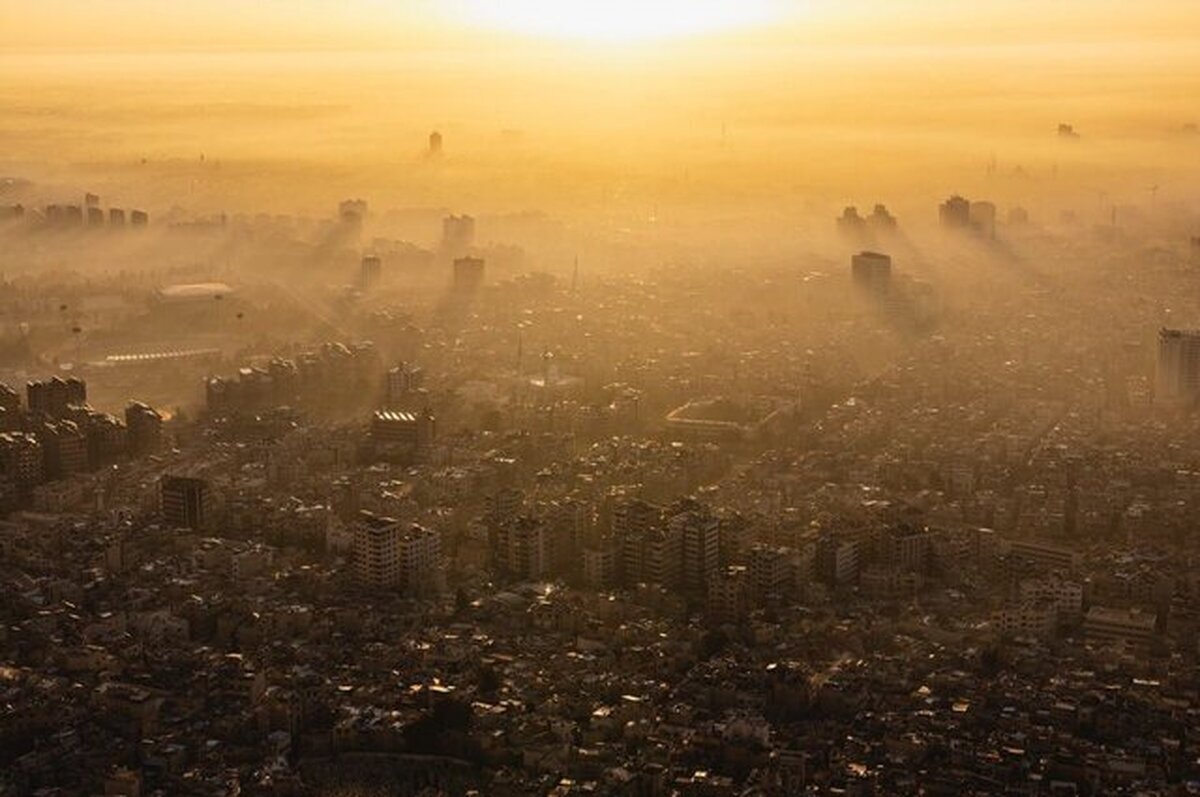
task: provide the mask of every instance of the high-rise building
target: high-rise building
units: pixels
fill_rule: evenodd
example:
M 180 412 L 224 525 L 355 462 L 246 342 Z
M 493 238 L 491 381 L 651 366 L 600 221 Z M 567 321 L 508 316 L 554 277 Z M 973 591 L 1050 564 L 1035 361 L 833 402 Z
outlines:
M 542 579 L 549 571 L 549 559 L 548 530 L 545 523 L 538 519 L 525 516 L 498 526 L 493 541 L 493 564 L 496 571 L 510 579 L 522 581 Z
M 719 519 L 697 502 L 687 501 L 676 507 L 668 523 L 668 528 L 679 533 L 682 554 L 681 567 L 682 589 L 693 594 L 702 594 L 720 569 L 719 546 Z
M 96 411 L 89 407 L 75 412 L 72 417 L 86 433 L 88 442 L 89 466 L 94 469 L 108 465 L 125 457 L 128 452 L 128 441 L 127 430 L 123 422 L 112 415 Z
M 886 293 L 890 285 L 892 260 L 888 255 L 871 251 L 864 251 L 853 256 L 851 261 L 853 281 L 861 288 L 873 294 L 879 294 Z
M 87 395 L 86 385 L 83 380 L 73 377 L 65 379 L 55 376 L 49 380 L 27 383 L 27 405 L 31 413 L 53 418 L 64 417 L 68 412 L 68 407 L 86 405 Z
M 0 432 L 7 431 L 18 431 L 22 425 L 22 412 L 20 394 L 7 384 L 0 383 Z
M 994 203 L 987 201 L 970 202 L 969 215 L 970 225 L 978 234 L 986 238 L 995 238 L 997 209 Z
M 42 445 L 44 460 L 44 473 L 47 479 L 61 479 L 87 470 L 89 463 L 88 443 L 87 436 L 74 421 L 64 420 L 44 422 L 38 433 L 38 438 Z
M 364 513 L 354 532 L 353 551 L 354 571 L 358 585 L 369 588 L 385 590 L 398 589 L 402 579 L 400 559 L 401 523 L 393 519 Z
M 0 433 L 0 482 L 7 482 L 15 486 L 20 495 L 27 497 L 32 488 L 44 481 L 44 458 L 42 445 L 35 435 L 21 432 Z
M 586 548 L 582 553 L 582 562 L 583 580 L 586 585 L 594 589 L 604 589 L 614 586 L 616 582 L 618 562 L 618 556 L 616 550 L 610 547 Z
M 361 259 L 359 281 L 361 287 L 365 289 L 376 286 L 380 281 L 382 277 L 382 261 L 378 256 L 372 255 L 366 255 Z
M 486 496 L 484 509 L 486 522 L 493 526 L 498 526 L 516 519 L 522 509 L 524 502 L 524 495 L 521 490 L 511 487 L 504 487 L 493 493 Z
M 368 203 L 362 199 L 348 199 L 340 202 L 338 206 L 338 218 L 343 224 L 353 226 L 361 226 L 366 217 L 368 210 Z
M 10 412 L 19 413 L 21 410 L 21 402 L 19 392 L 10 386 L 4 383 L 0 383 L 0 407 Z
M 837 228 L 840 233 L 847 236 L 854 237 L 863 235 L 867 230 L 867 220 L 862 217 L 856 206 L 849 206 L 844 209 L 842 214 L 837 219 Z
M 897 227 L 897 218 L 891 214 L 885 205 L 881 204 L 876 204 L 871 215 L 868 218 L 868 222 L 871 228 L 877 231 L 884 232 L 894 231 Z
M 840 538 L 831 534 L 826 534 L 817 543 L 815 554 L 816 576 L 829 587 L 843 586 L 857 582 L 860 568 L 861 546 L 858 540 Z
M 882 541 L 881 552 L 882 563 L 889 567 L 903 572 L 924 573 L 927 569 L 931 538 L 927 531 L 903 528 L 890 530 L 886 532 Z
M 971 224 L 971 203 L 966 199 L 958 195 L 953 195 L 939 206 L 939 216 L 942 226 L 951 229 L 968 229 Z
M 481 287 L 484 281 L 485 262 L 482 258 L 466 257 L 455 258 L 453 269 L 453 290 L 459 294 L 468 294 L 473 293 Z
M 717 571 L 707 585 L 707 607 L 710 620 L 717 624 L 735 624 L 744 620 L 749 609 L 749 592 L 750 580 L 745 566 L 731 566 Z
M 208 483 L 202 479 L 178 476 L 164 476 L 160 482 L 160 509 L 165 520 L 172 525 L 183 528 L 199 529 L 204 527 L 210 519 L 210 499 Z
M 433 594 L 441 589 L 441 536 L 438 531 L 413 523 L 404 530 L 400 543 L 400 569 L 402 576 L 402 589 L 411 596 L 415 597 Z
M 786 595 L 794 591 L 796 584 L 795 552 L 788 548 L 761 543 L 752 547 L 749 558 L 749 573 L 753 590 L 760 599 Z
M 997 211 L 994 203 L 987 201 L 972 202 L 958 195 L 953 195 L 939 206 L 939 216 L 942 227 L 954 230 L 973 231 L 986 238 L 995 238 Z
M 438 131 L 434 131 L 429 134 L 427 155 L 432 158 L 440 157 L 443 153 L 444 143 L 443 135 Z
M 619 500 L 613 508 L 611 523 L 612 535 L 620 554 L 619 570 L 626 584 L 633 584 L 646 580 L 644 563 L 646 542 L 653 531 L 660 530 L 662 518 L 662 508 L 639 499 L 634 498 Z
M 679 586 L 682 562 L 682 528 L 660 523 L 625 537 L 621 548 L 624 583 L 628 586 L 644 583 L 673 589 Z
M 441 249 L 444 255 L 455 258 L 465 256 L 474 244 L 476 229 L 476 223 L 474 217 L 465 215 L 453 215 L 443 218 Z
M 159 451 L 162 447 L 162 415 L 144 403 L 134 401 L 125 408 L 125 419 L 129 452 L 134 456 L 145 456 Z
M 413 596 L 427 595 L 437 590 L 440 584 L 440 533 L 416 524 L 405 524 L 392 518 L 363 513 L 355 528 L 353 546 L 354 570 L 357 581 L 363 587 L 382 590 L 397 590 Z
M 1193 402 L 1200 397 L 1200 330 L 1167 329 L 1160 329 L 1157 362 L 1156 399 L 1163 402 Z
M 382 410 L 374 414 L 371 426 L 371 440 L 377 446 L 415 450 L 423 448 L 430 444 L 434 438 L 435 420 L 429 413 L 417 412 Z
M 387 372 L 385 384 L 385 405 L 389 408 L 414 409 L 413 405 L 416 401 L 424 380 L 424 370 L 409 362 L 402 362 Z

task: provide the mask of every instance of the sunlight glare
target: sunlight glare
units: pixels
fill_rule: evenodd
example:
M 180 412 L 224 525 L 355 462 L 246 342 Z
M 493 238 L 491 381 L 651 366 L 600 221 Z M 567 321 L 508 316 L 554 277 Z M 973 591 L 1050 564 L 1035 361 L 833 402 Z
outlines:
M 614 43 L 636 42 L 710 33 L 764 22 L 771 17 L 773 0 L 464 0 L 468 18 L 482 25 L 524 35 Z

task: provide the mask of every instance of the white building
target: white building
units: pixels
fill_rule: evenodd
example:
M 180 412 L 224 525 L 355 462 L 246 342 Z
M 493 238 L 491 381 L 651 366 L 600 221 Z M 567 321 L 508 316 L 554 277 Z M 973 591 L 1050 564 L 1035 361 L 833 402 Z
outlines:
M 356 526 L 353 547 L 355 574 L 360 585 L 374 589 L 403 591 L 414 596 L 436 590 L 440 582 L 440 536 L 436 531 L 414 524 L 408 526 L 392 518 L 368 516 Z

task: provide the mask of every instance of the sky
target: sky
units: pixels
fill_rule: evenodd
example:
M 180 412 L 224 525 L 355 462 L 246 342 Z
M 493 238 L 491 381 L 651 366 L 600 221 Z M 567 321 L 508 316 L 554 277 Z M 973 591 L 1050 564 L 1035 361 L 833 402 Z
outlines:
M 450 49 L 501 44 L 516 47 L 580 40 L 580 30 L 600 31 L 585 41 L 628 49 L 662 41 L 661 32 L 769 46 L 865 42 L 920 45 L 953 43 L 1095 41 L 1200 43 L 1200 11 L 1195 0 L 1052 0 L 980 0 L 970 3 L 947 0 L 713 0 L 605 0 L 237 0 L 208 0 L 188 3 L 145 0 L 99 3 L 88 0 L 0 0 L 0 48 L 7 50 L 143 50 Z
M 22 174 L 68 188 L 80 182 L 152 208 L 252 209 L 262 207 L 317 213 L 358 192 L 390 205 L 583 215 L 630 207 L 646 218 L 662 218 L 669 207 L 727 208 L 729 213 L 794 212 L 811 204 L 822 217 L 844 204 L 910 201 L 917 212 L 950 191 L 977 191 L 1013 203 L 1053 194 L 1133 200 L 1159 184 L 1164 197 L 1188 183 L 1196 139 L 1180 132 L 1200 121 L 1200 0 L 535 0 L 122 0 L 0 0 L 0 174 Z M 428 134 L 444 132 L 448 157 L 438 169 L 422 160 Z M 1068 148 L 1055 133 L 1061 122 L 1078 126 L 1084 141 Z

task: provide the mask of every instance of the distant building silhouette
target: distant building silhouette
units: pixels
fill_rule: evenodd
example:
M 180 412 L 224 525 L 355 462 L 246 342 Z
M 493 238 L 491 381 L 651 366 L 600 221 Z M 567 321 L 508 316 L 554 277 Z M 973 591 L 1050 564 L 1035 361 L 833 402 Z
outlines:
M 997 212 L 994 203 L 986 201 L 972 202 L 959 195 L 953 195 L 939 206 L 939 217 L 941 225 L 948 230 L 972 230 L 987 238 L 994 238 Z
M 338 217 L 341 222 L 345 224 L 361 224 L 367 215 L 368 209 L 368 204 L 365 200 L 359 199 L 348 199 L 339 203 L 338 208 Z
M 939 218 L 942 226 L 951 229 L 966 229 L 970 227 L 971 221 L 970 215 L 971 203 L 966 199 L 958 195 L 953 195 L 939 206 Z
M 380 282 L 382 275 L 382 261 L 378 256 L 372 255 L 366 255 L 361 260 L 359 281 L 361 287 L 365 289 L 373 287 Z
M 1156 398 L 1165 402 L 1191 402 L 1200 397 L 1200 330 L 1164 329 L 1159 332 L 1156 390 Z
M 440 158 L 443 154 L 443 150 L 444 142 L 442 134 L 437 131 L 433 131 L 429 136 L 427 155 L 432 158 Z
M 87 404 L 87 389 L 84 381 L 74 377 L 65 379 L 55 376 L 48 380 L 37 382 L 29 382 L 26 387 L 27 396 L 26 405 L 31 413 L 52 418 L 60 418 L 67 415 L 70 407 Z
M 859 213 L 857 207 L 853 206 L 848 206 L 843 211 L 841 215 L 837 220 L 837 226 L 838 230 L 842 235 L 854 237 L 862 235 L 867 230 L 867 221 Z
M 481 287 L 484 280 L 485 262 L 482 258 L 466 257 L 456 258 L 453 267 L 453 287 L 455 292 L 462 294 L 473 293 Z
M 130 403 L 125 410 L 125 419 L 127 431 L 129 452 L 135 456 L 145 456 L 159 451 L 162 446 L 162 430 L 163 418 L 159 413 L 144 403 L 135 401 Z
M 209 491 L 207 483 L 203 479 L 177 476 L 164 476 L 160 482 L 160 509 L 165 521 L 177 527 L 195 529 L 203 528 L 208 521 L 211 510 L 209 506 Z
M 890 284 L 892 262 L 890 256 L 882 253 L 870 251 L 864 251 L 852 257 L 852 277 L 857 286 L 874 294 L 887 293 Z
M 874 229 L 880 232 L 887 232 L 894 231 L 897 227 L 897 220 L 888 210 L 884 204 L 876 204 L 868 220 L 869 225 Z
M 987 201 L 970 202 L 969 218 L 971 227 L 984 237 L 989 238 L 995 238 L 997 210 L 995 204 Z
M 443 219 L 443 225 L 441 247 L 443 254 L 452 257 L 462 257 L 466 255 L 474 244 L 476 228 L 475 218 L 465 215 L 452 215 Z

